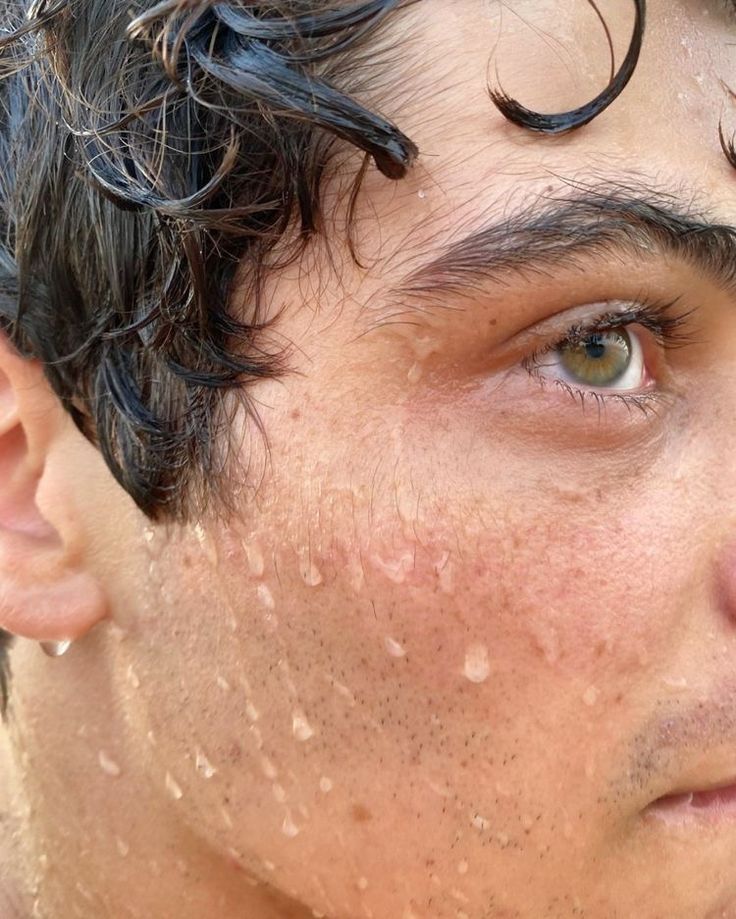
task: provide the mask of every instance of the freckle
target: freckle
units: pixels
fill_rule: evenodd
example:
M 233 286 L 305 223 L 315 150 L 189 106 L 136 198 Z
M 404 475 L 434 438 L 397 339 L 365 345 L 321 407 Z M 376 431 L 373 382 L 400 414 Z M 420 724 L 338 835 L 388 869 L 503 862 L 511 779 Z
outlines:
M 357 823 L 365 823 L 372 820 L 372 813 L 363 804 L 356 804 L 351 807 L 351 815 L 353 820 Z
M 294 420 L 299 420 L 301 416 L 301 413 L 299 409 L 293 409 L 290 414 L 290 417 Z

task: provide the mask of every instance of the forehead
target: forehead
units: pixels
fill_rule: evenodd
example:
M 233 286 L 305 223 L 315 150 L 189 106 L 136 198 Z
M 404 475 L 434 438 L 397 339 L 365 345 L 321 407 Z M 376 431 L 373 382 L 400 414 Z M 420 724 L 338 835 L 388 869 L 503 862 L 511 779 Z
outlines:
M 442 214 L 455 226 L 464 215 L 520 203 L 526 193 L 574 181 L 593 181 L 598 176 L 639 175 L 658 188 L 697 186 L 706 206 L 721 199 L 725 181 L 733 185 L 733 173 L 720 147 L 719 123 L 728 137 L 736 127 L 736 102 L 728 92 L 729 81 L 736 83 L 736 19 L 732 0 L 648 0 L 644 48 L 633 78 L 619 98 L 588 126 L 565 136 L 550 138 L 531 133 L 508 123 L 489 99 L 489 87 L 500 88 L 526 106 L 540 112 L 561 112 L 587 103 L 610 81 L 611 43 L 618 68 L 631 41 L 635 4 L 629 0 L 598 0 L 596 6 L 576 0 L 469 0 L 450 5 L 440 0 L 422 0 L 407 9 L 393 31 L 395 81 L 381 87 L 381 106 L 418 145 L 422 157 L 408 180 L 394 185 L 370 176 L 371 206 L 382 199 L 394 217 L 397 200 L 415 216 L 432 214 L 433 230 Z M 420 207 L 410 199 L 419 194 Z

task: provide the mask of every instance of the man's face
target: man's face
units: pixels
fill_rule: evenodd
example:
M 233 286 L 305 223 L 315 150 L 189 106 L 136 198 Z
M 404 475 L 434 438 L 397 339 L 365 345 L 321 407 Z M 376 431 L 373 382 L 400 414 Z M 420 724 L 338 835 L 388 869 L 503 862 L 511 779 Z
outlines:
M 736 420 L 736 317 L 734 288 L 619 202 L 658 195 L 658 204 L 736 224 L 736 178 L 719 147 L 718 127 L 736 128 L 736 107 L 722 84 L 734 73 L 736 23 L 724 4 L 699 0 L 651 0 L 643 57 L 630 85 L 613 107 L 582 131 L 558 140 L 534 136 L 504 122 L 487 97 L 489 79 L 535 110 L 560 111 L 588 101 L 609 78 L 605 32 L 586 3 L 521 0 L 510 3 L 422 1 L 393 22 L 384 78 L 368 89 L 421 149 L 420 164 L 400 183 L 369 173 L 353 216 L 358 265 L 345 244 L 347 196 L 335 182 L 326 235 L 297 265 L 272 273 L 266 291 L 294 372 L 250 390 L 268 442 L 238 414 L 235 443 L 248 474 L 230 520 L 165 531 L 102 516 L 98 523 L 109 551 L 99 560 L 113 598 L 113 629 L 101 628 L 89 654 L 87 679 L 116 700 L 115 713 L 77 696 L 68 706 L 84 727 L 73 761 L 105 803 L 113 828 L 94 844 L 111 858 L 148 823 L 151 840 L 186 839 L 177 851 L 140 859 L 137 878 L 207 856 L 227 892 L 250 882 L 269 885 L 316 915 L 410 919 L 567 916 L 736 917 L 736 808 L 718 796 L 673 797 L 736 782 Z M 600 5 L 621 61 L 631 35 L 633 4 L 612 0 Z M 101 750 L 122 763 L 134 789 L 111 801 Z M 488 270 L 475 249 L 463 268 L 461 240 L 487 241 Z M 539 247 L 544 231 L 519 226 L 549 215 L 549 255 Z M 80 810 L 73 819 L 91 839 L 93 816 Z M 64 845 L 59 828 L 48 827 L 47 840 Z M 632 365 L 623 378 L 614 373 L 618 358 Z M 451 248 L 454 261 L 426 267 Z

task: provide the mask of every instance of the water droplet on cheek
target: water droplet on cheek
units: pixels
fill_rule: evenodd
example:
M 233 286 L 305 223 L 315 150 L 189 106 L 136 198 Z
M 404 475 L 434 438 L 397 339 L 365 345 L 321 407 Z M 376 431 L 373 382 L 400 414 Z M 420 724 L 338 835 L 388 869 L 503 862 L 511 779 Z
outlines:
M 246 556 L 249 569 L 253 577 L 258 578 L 263 575 L 265 568 L 264 558 L 260 547 L 254 543 L 244 543 L 243 546 Z
M 328 776 L 324 776 L 320 778 L 319 787 L 323 794 L 328 794 L 333 789 L 334 785 L 332 780 Z
M 288 838 L 294 838 L 299 834 L 300 830 L 298 826 L 294 822 L 290 813 L 287 811 L 282 823 L 281 830 L 284 836 Z
M 590 686 L 585 691 L 582 698 L 585 705 L 591 707 L 595 706 L 600 694 L 600 690 L 595 686 Z
M 169 795 L 175 800 L 180 800 L 183 796 L 183 791 L 178 783 L 168 771 L 165 777 L 165 788 Z
M 112 777 L 119 777 L 121 774 L 121 769 L 119 765 L 103 751 L 101 749 L 98 754 L 98 762 L 103 772 Z
M 369 883 L 366 877 L 361 877 L 357 880 L 356 885 L 359 890 L 364 891 L 368 889 Z
M 222 676 L 217 676 L 216 682 L 219 688 L 224 692 L 231 692 L 231 686 L 229 682 Z
M 473 644 L 466 649 L 465 660 L 463 670 L 463 674 L 470 682 L 479 684 L 485 682 L 488 678 L 490 674 L 490 664 L 488 648 L 482 644 Z
M 420 381 L 423 375 L 423 368 L 419 362 L 414 362 L 407 373 L 407 379 L 410 384 L 415 385 Z
M 402 645 L 397 641 L 389 636 L 384 637 L 384 643 L 386 650 L 390 656 L 397 658 L 405 657 L 406 652 Z
M 457 870 L 460 875 L 464 875 L 468 873 L 469 868 L 468 861 L 463 860 L 458 863 Z
M 298 741 L 305 742 L 314 736 L 314 731 L 303 712 L 298 710 L 293 713 L 292 720 L 292 732 Z
M 200 774 L 206 779 L 210 779 L 216 774 L 217 770 L 201 750 L 197 750 L 195 758 L 195 767 Z
M 323 579 L 322 575 L 318 567 L 307 557 L 303 557 L 300 561 L 299 566 L 300 575 L 306 586 L 313 587 L 317 587 L 322 583 Z
M 218 563 L 218 557 L 217 548 L 211 535 L 206 531 L 201 523 L 198 523 L 193 526 L 192 531 L 196 540 L 199 544 L 206 559 L 213 566 Z
M 140 688 L 140 680 L 132 664 L 128 666 L 126 676 L 128 683 L 135 689 Z
M 275 601 L 272 592 L 266 584 L 262 583 L 258 585 L 257 592 L 258 599 L 262 606 L 272 611 L 275 607 Z
M 116 848 L 120 857 L 125 858 L 129 854 L 130 848 L 129 844 L 123 840 L 119 837 L 116 837 Z

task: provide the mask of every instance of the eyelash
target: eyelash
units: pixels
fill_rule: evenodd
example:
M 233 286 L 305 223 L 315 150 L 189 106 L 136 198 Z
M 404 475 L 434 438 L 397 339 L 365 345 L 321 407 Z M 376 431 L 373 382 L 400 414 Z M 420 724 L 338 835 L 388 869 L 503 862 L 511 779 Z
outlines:
M 668 351 L 687 346 L 695 341 L 687 328 L 694 311 L 675 312 L 679 300 L 661 303 L 643 301 L 633 304 L 629 309 L 614 311 L 610 310 L 588 321 L 571 326 L 563 337 L 548 345 L 533 352 L 522 361 L 522 367 L 543 389 L 552 383 L 566 392 L 585 409 L 586 403 L 592 399 L 600 409 L 613 401 L 631 408 L 639 409 L 645 414 L 656 410 L 663 396 L 660 389 L 645 393 L 607 392 L 579 387 L 564 380 L 551 380 L 539 374 L 539 367 L 545 356 L 564 347 L 582 342 L 593 334 L 610 332 L 636 324 L 648 330 L 661 350 Z

